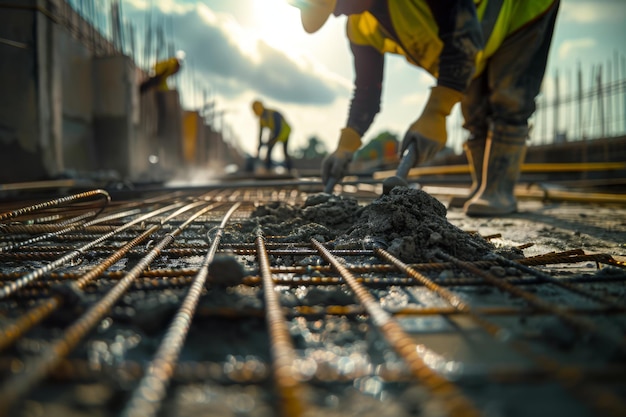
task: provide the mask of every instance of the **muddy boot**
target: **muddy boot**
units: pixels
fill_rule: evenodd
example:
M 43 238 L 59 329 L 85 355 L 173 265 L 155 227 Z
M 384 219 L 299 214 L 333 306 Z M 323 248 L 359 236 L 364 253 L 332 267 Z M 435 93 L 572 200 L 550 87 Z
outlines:
M 483 165 L 482 184 L 475 196 L 470 199 L 464 206 L 464 212 L 469 216 L 494 216 L 510 214 L 518 210 L 514 193 L 514 187 L 519 177 L 521 166 L 526 154 L 526 140 L 528 132 L 527 127 L 503 126 L 496 126 L 486 142 Z
M 486 138 L 470 138 L 463 146 L 469 165 L 472 182 L 468 196 L 454 196 L 449 203 L 448 208 L 460 208 L 477 193 L 481 185 L 482 179 L 483 160 L 486 142 Z

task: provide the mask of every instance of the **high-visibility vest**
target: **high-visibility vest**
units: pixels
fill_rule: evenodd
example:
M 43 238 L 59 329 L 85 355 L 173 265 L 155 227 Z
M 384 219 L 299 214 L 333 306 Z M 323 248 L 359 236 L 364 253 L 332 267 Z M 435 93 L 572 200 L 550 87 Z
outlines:
M 282 142 L 287 140 L 291 131 L 291 127 L 290 126 L 281 114 L 274 110 L 265 108 L 263 112 L 260 117 L 260 124 L 261 128 L 269 128 L 271 132 L 271 135 L 277 137 L 277 141 Z M 276 125 L 276 119 L 280 119 L 278 127 Z
M 159 83 L 157 87 L 158 90 L 165 91 L 169 90 L 167 82 L 167 78 L 177 73 L 180 69 L 180 64 L 177 58 L 169 58 L 169 59 L 157 62 L 154 67 L 155 77 L 159 77 Z
M 382 27 L 371 13 L 367 12 L 348 16 L 347 35 L 351 42 L 360 45 L 370 45 L 382 53 L 391 53 L 403 55 L 411 63 L 423 68 L 434 76 L 438 76 L 439 57 L 444 43 L 438 38 L 438 26 L 425 0 L 406 0 L 402 1 L 389 1 L 390 18 L 398 38 L 398 42 Z M 488 37 L 485 41 L 484 48 L 477 54 L 475 63 L 476 69 L 474 76 L 478 75 L 483 71 L 487 61 L 500 46 L 506 37 L 543 14 L 548 10 L 555 0 L 475 0 L 478 18 L 480 22 L 495 8 L 500 8 L 497 18 L 493 23 L 491 32 L 483 35 Z

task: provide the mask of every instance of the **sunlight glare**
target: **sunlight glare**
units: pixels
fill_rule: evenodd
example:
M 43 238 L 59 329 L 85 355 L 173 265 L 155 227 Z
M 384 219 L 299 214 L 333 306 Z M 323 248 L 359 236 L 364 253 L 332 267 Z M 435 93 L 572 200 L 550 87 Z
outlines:
M 287 0 L 265 0 L 254 2 L 253 12 L 257 35 L 271 45 L 281 48 L 294 46 L 298 43 L 298 39 L 302 39 L 306 34 L 301 26 L 299 10 L 295 7 L 288 4 Z

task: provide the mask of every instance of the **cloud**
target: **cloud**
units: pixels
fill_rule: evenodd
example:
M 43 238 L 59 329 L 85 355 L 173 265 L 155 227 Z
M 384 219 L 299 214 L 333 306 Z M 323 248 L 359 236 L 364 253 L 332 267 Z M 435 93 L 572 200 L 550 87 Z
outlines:
M 582 2 L 561 2 L 559 14 L 564 21 L 584 24 L 593 23 L 598 23 L 602 22 L 607 23 L 623 22 L 626 16 L 626 9 L 623 0 L 617 1 L 604 1 Z
M 194 9 L 194 6 L 190 4 L 183 4 L 175 0 L 159 0 L 157 8 L 164 13 L 184 13 Z M 153 6 L 153 2 L 149 0 L 125 0 L 123 7 L 129 6 L 135 9 L 144 11 L 149 9 Z
M 186 52 L 186 67 L 205 80 L 211 88 L 226 96 L 236 96 L 252 90 L 260 96 L 288 103 L 323 105 L 333 103 L 338 95 L 347 95 L 348 89 L 343 81 L 326 72 L 304 57 L 295 58 L 268 44 L 240 25 L 229 14 L 218 14 L 202 3 L 198 3 L 193 9 L 181 6 L 168 15 L 168 19 L 172 19 L 172 23 L 176 46 Z
M 408 105 L 412 106 L 423 105 L 427 98 L 427 93 L 420 92 L 402 96 L 400 100 L 400 103 L 404 105 Z
M 573 55 L 578 56 L 582 55 L 581 52 L 582 49 L 588 49 L 594 47 L 597 43 L 594 39 L 590 38 L 580 38 L 582 39 L 569 40 L 563 41 L 558 50 L 558 56 L 560 60 L 565 59 Z

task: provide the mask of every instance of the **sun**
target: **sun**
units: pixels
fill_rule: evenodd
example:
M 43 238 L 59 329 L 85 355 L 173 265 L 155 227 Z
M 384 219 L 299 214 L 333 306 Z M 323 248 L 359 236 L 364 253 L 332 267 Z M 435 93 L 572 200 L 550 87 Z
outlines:
M 297 45 L 299 41 L 306 36 L 301 24 L 299 11 L 296 7 L 292 6 L 285 0 L 257 0 L 253 2 L 253 7 L 252 11 L 255 24 L 255 31 L 257 36 L 272 45 L 279 48 L 293 46 Z

